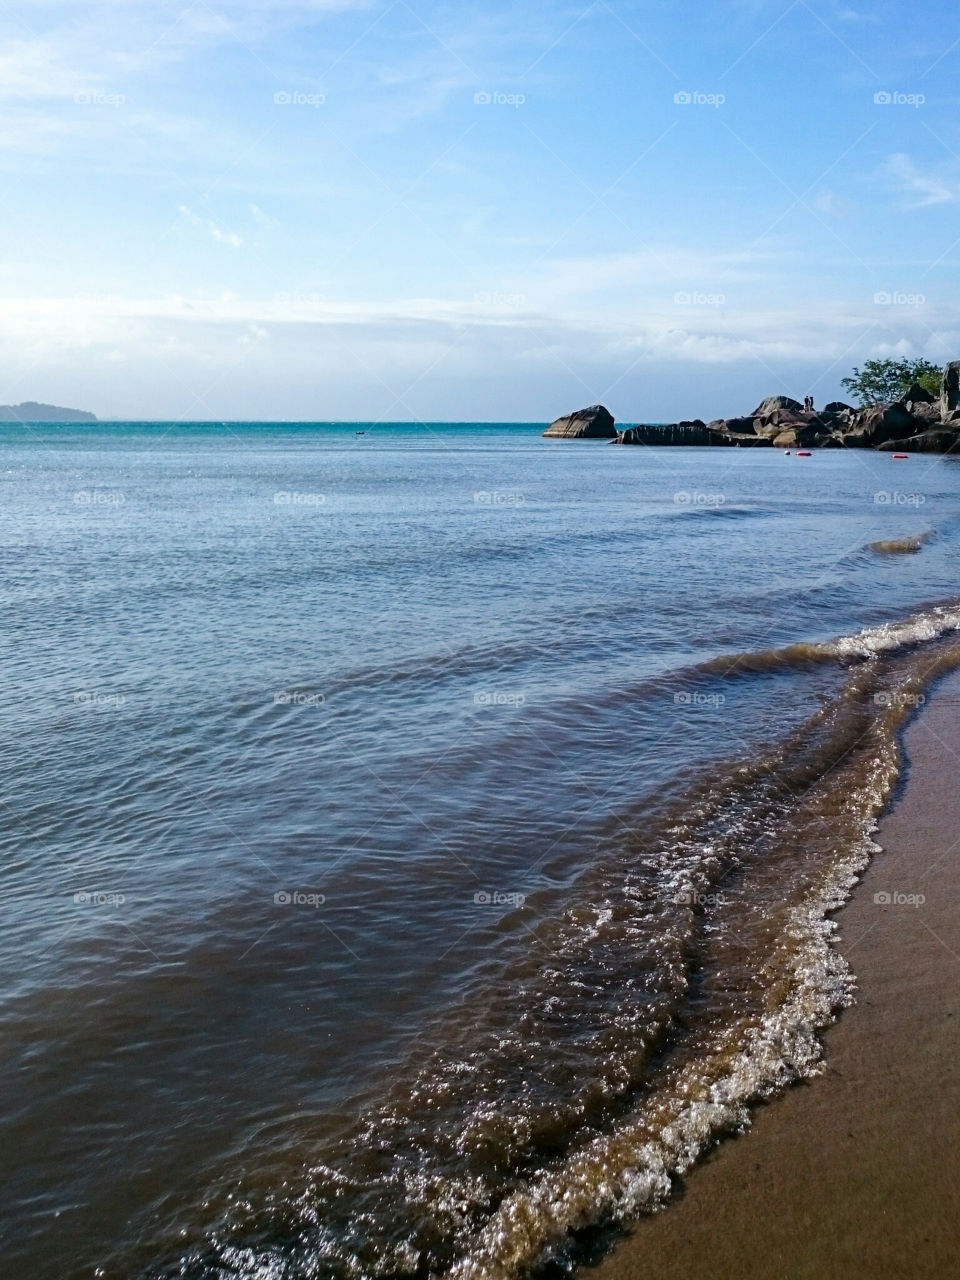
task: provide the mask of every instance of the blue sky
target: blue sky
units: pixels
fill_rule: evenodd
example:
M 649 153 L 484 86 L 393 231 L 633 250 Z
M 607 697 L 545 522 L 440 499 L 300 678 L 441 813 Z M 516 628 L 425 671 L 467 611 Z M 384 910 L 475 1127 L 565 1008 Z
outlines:
M 0 8 L 0 218 L 3 222 L 0 401 L 49 400 L 117 417 L 423 420 L 548 420 L 579 405 L 602 400 L 622 422 L 742 412 L 775 391 L 835 399 L 842 375 L 871 355 L 960 356 L 960 29 L 953 4 L 779 0 L 571 4 L 378 0 L 150 0 L 10 0 Z

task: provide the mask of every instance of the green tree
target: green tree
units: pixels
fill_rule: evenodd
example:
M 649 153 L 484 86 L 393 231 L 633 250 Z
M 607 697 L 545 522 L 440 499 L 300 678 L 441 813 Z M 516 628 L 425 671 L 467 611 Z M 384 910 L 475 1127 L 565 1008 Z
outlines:
M 855 396 L 862 406 L 898 400 L 915 382 L 935 396 L 939 394 L 943 368 L 924 359 L 911 360 L 875 359 L 867 361 L 862 370 L 855 367 L 852 375 L 843 379 L 841 385 Z

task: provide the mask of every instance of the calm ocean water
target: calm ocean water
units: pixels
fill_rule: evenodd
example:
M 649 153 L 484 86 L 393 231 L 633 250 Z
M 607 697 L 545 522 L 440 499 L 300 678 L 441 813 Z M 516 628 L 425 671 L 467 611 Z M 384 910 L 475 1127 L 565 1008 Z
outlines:
M 817 1031 L 850 996 L 850 976 L 832 948 L 829 915 L 872 850 L 870 831 L 898 770 L 896 731 L 957 654 L 960 466 L 955 460 L 827 451 L 805 460 L 771 450 L 611 448 L 602 443 L 542 441 L 539 427 L 120 423 L 78 428 L 0 426 L 4 621 L 2 1035 L 0 1142 L 3 1274 L 34 1279 L 510 1276 L 576 1255 L 577 1232 L 653 1204 L 708 1143 L 745 1123 L 749 1102 L 817 1069 Z

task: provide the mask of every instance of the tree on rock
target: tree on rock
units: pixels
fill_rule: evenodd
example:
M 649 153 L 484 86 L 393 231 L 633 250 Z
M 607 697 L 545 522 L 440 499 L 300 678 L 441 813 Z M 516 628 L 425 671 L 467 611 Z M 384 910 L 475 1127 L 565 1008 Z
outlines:
M 855 367 L 852 375 L 841 380 L 841 385 L 855 395 L 861 405 L 865 406 L 898 401 L 915 383 L 934 396 L 939 396 L 943 371 L 942 367 L 924 359 L 910 360 L 877 359 L 867 361 L 862 370 Z

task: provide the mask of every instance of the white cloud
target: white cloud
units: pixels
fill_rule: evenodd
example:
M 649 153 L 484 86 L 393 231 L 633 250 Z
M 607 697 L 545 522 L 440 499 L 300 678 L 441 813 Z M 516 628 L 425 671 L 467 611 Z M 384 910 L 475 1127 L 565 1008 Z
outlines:
M 844 217 L 849 215 L 855 208 L 854 202 L 848 198 L 830 189 L 823 189 L 815 196 L 815 206 L 821 212 L 831 217 Z
M 225 229 L 213 219 L 200 217 L 196 214 L 187 205 L 179 205 L 178 211 L 182 218 L 192 226 L 203 227 L 214 240 L 234 248 L 240 248 L 243 244 L 243 240 L 240 235 Z
M 644 308 L 641 316 L 543 312 L 528 306 L 426 298 L 388 304 L 335 303 L 287 293 L 268 300 L 244 299 L 225 292 L 216 296 L 170 296 L 139 299 L 112 297 L 8 300 L 3 307 L 0 329 L 7 343 L 22 338 L 54 351 L 66 346 L 88 347 L 107 343 L 115 351 L 119 334 L 132 333 L 133 342 L 159 332 L 190 350 L 216 346 L 220 337 L 273 337 L 292 346 L 322 342 L 325 331 L 348 335 L 358 350 L 368 344 L 416 351 L 469 334 L 472 340 L 457 343 L 467 353 L 498 345 L 512 362 L 519 358 L 518 340 L 530 353 L 543 349 L 538 334 L 574 360 L 620 359 L 627 353 L 658 359 L 734 362 L 764 351 L 791 358 L 831 359 L 839 355 L 859 331 L 876 331 L 875 343 L 908 344 L 930 330 L 960 331 L 960 304 L 895 315 L 878 311 L 871 296 L 859 304 L 795 304 L 731 312 L 707 306 L 690 306 L 678 317 L 677 307 Z
M 896 153 L 888 158 L 883 171 L 899 192 L 915 197 L 912 207 L 918 208 L 957 202 L 960 198 L 960 180 L 950 178 L 941 171 L 922 171 L 909 156 L 904 153 Z
M 267 229 L 274 229 L 280 226 L 280 221 L 276 218 L 266 213 L 256 204 L 250 203 L 248 207 L 253 221 L 258 225 Z
M 206 225 L 209 232 L 212 237 L 219 242 L 226 244 L 234 248 L 238 248 L 242 246 L 244 240 L 238 234 L 225 231 L 214 222 L 208 221 Z

